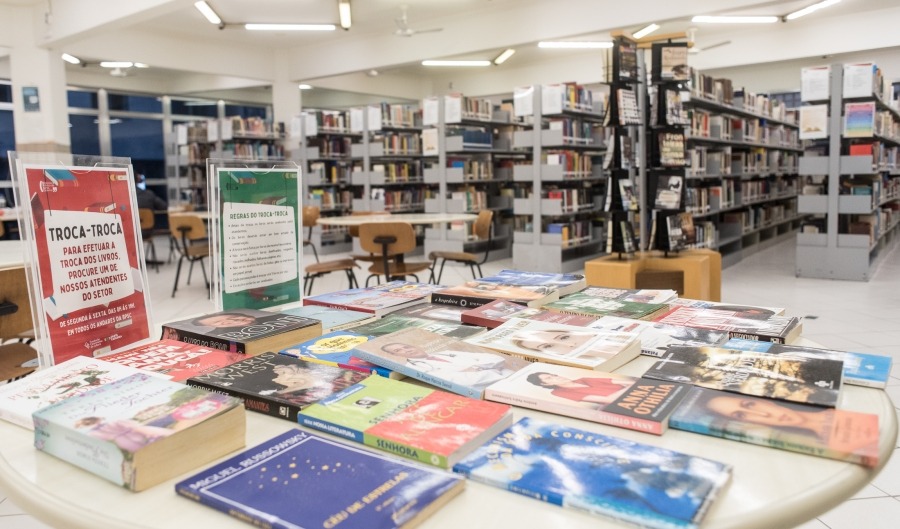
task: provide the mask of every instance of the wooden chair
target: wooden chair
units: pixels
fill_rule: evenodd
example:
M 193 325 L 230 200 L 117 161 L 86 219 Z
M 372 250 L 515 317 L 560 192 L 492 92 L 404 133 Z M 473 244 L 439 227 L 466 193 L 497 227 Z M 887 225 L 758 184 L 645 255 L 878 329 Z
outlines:
M 370 263 L 374 262 L 380 259 L 378 255 L 370 253 L 351 253 L 350 257 L 356 261 L 360 261 Z M 374 211 L 356 210 L 351 212 L 351 216 L 390 215 L 390 212 L 384 211 Z M 360 225 L 355 225 L 353 226 L 348 226 L 348 234 L 353 238 L 358 238 Z
M 320 215 L 320 208 L 317 206 L 303 206 L 301 218 L 302 227 L 307 229 L 307 234 L 303 241 L 303 248 L 311 247 L 316 262 L 319 262 L 316 246 L 312 243 L 312 232 Z
M 35 371 L 37 367 L 37 351 L 27 343 L 33 339 L 33 325 L 29 294 L 24 266 L 0 269 L 0 342 L 10 340 L 17 341 L 0 345 L 0 382 L 17 380 Z
M 385 276 L 387 281 L 410 276 L 419 281 L 415 274 L 431 268 L 431 262 L 407 262 L 403 259 L 405 254 L 415 249 L 417 244 L 414 228 L 409 223 L 399 222 L 362 223 L 359 228 L 359 242 L 363 250 L 379 257 L 369 268 L 370 275 L 366 283 L 367 287 L 371 277 Z
M 155 232 L 155 215 L 153 210 L 148 208 L 139 208 L 139 215 L 142 238 L 144 243 L 145 257 L 147 264 L 156 268 L 157 273 L 159 273 L 159 262 L 156 255 L 155 245 L 153 239 Z
M 182 263 L 186 260 L 190 263 L 187 281 L 189 286 L 194 264 L 199 261 L 207 289 L 210 285 L 203 260 L 210 255 L 209 242 L 207 236 L 206 226 L 201 218 L 195 215 L 187 214 L 173 214 L 169 213 L 169 227 L 171 236 L 176 242 L 176 247 L 180 255 L 178 262 L 172 294 L 174 298 L 178 285 Z
M 481 210 L 474 224 L 474 230 L 478 246 L 483 246 L 484 252 L 480 259 L 478 255 L 468 252 L 434 251 L 430 252 L 428 257 L 432 262 L 432 266 L 429 281 L 436 284 L 440 283 L 444 267 L 447 261 L 456 262 L 469 266 L 474 280 L 483 276 L 481 265 L 487 261 L 491 246 L 493 231 L 492 226 L 493 210 Z M 435 270 L 440 260 L 440 268 L 435 278 Z
M 346 274 L 350 288 L 359 287 L 353 269 L 358 267 L 355 261 L 349 258 L 321 262 L 315 245 L 312 240 L 312 231 L 320 214 L 320 208 L 316 206 L 303 206 L 302 211 L 302 226 L 308 229 L 306 237 L 303 241 L 303 247 L 311 246 L 316 263 L 304 266 L 304 291 L 307 296 L 311 294 L 315 279 L 333 272 L 342 271 Z

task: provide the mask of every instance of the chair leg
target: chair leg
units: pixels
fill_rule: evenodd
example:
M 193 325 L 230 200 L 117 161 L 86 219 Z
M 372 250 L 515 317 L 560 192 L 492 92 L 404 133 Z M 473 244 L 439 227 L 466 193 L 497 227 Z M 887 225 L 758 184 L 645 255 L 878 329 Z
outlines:
M 446 259 L 442 259 L 440 268 L 437 279 L 435 284 L 440 284 L 441 282 L 443 272 L 445 264 L 446 264 Z
M 483 276 L 483 274 L 480 263 L 476 263 L 475 266 L 477 267 L 478 273 L 478 278 L 482 278 Z
M 201 270 L 204 277 L 204 279 L 207 290 L 209 290 L 210 286 L 210 282 L 205 268 L 205 264 L 203 260 L 203 258 L 202 257 L 199 261 Z
M 472 275 L 473 279 L 477 279 L 479 278 L 476 274 L 475 264 L 474 263 L 470 263 L 469 265 Z
M 188 272 L 186 283 L 186 285 L 190 285 L 191 278 L 192 276 L 192 272 L 194 264 L 194 259 L 189 259 L 190 265 Z
M 307 274 L 304 280 L 304 283 L 306 291 L 306 296 L 310 296 L 312 291 L 314 280 L 316 276 Z
M 180 274 L 182 262 L 184 258 L 183 256 L 179 258 L 177 265 L 176 274 L 174 284 L 172 292 L 172 297 L 175 297 L 175 295 L 178 285 Z

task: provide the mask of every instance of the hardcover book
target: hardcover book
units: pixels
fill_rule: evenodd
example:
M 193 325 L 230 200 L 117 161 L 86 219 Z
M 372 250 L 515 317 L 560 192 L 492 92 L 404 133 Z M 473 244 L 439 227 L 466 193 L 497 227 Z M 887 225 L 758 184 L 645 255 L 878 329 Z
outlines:
M 306 361 L 275 353 L 263 353 L 207 374 L 191 377 L 186 381 L 188 385 L 240 398 L 249 410 L 296 422 L 298 412 L 306 406 L 364 379 L 371 374 Z
M 464 489 L 465 481 L 445 472 L 297 430 L 290 430 L 176 484 L 174 489 L 179 495 L 221 511 L 256 526 L 283 529 L 314 527 L 349 529 L 411 529 Z
M 598 317 L 609 315 L 637 319 L 646 318 L 666 308 L 664 304 L 634 302 L 603 298 L 583 293 L 577 293 L 544 305 L 545 309 L 556 312 L 584 315 Z
M 296 307 L 280 311 L 285 314 L 318 320 L 322 322 L 322 333 L 325 334 L 334 331 L 342 330 L 367 323 L 377 319 L 372 313 L 351 310 L 337 309 L 323 306 L 313 305 L 306 305 L 308 306 Z
M 666 431 L 669 417 L 689 390 L 690 386 L 684 384 L 647 379 L 596 371 L 591 372 L 580 368 L 537 362 L 486 388 L 485 399 L 657 435 L 661 435 Z
M 391 314 L 387 314 L 384 318 L 352 328 L 354 332 L 375 337 L 386 335 L 405 328 L 417 327 L 438 334 L 459 338 L 465 338 L 484 332 L 483 328 L 464 324 L 460 322 L 454 322 Z
M 670 325 L 654 322 L 609 316 L 604 316 L 585 326 L 601 330 L 605 332 L 627 332 L 639 334 L 641 349 L 641 354 L 654 357 L 662 357 L 669 347 L 677 345 L 704 346 L 718 346 L 730 339 L 727 332 L 714 330 Z
M 827 408 L 729 393 L 705 388 L 693 388 L 670 419 L 670 427 L 682 430 L 821 457 L 846 461 L 869 467 L 876 467 L 879 460 L 879 423 L 877 415 L 839 409 Z
M 385 368 L 360 359 L 352 354 L 356 346 L 374 337 L 370 335 L 365 335 L 349 330 L 335 331 L 282 350 L 278 353 L 307 361 L 358 371 L 369 374 L 373 373 L 392 378 L 401 378 L 404 377 Z
M 166 375 L 175 381 L 183 381 L 192 376 L 210 372 L 246 358 L 244 354 L 199 346 L 173 340 L 158 340 L 145 345 L 103 356 L 102 360 L 143 370 L 155 372 Z
M 538 361 L 587 369 L 612 371 L 640 355 L 640 343 L 637 335 L 632 333 L 615 332 L 605 333 L 583 327 L 514 318 L 483 334 L 467 339 L 469 343 L 498 351 L 533 362 Z
M 348 289 L 304 298 L 304 305 L 311 305 L 324 306 L 339 309 L 353 310 L 372 314 L 378 317 L 409 306 L 428 302 L 431 294 L 443 286 L 397 280 L 372 287 Z
M 698 528 L 708 510 L 731 478 L 731 466 L 715 461 L 636 442 L 569 427 L 541 422 L 525 417 L 454 466 L 454 470 L 474 480 L 558 505 L 653 529 Z
M 496 300 L 484 305 L 462 312 L 462 323 L 493 329 L 511 318 L 520 318 L 559 323 L 577 326 L 585 326 L 597 319 L 593 317 L 559 313 L 539 308 L 530 308 L 520 304 L 503 300 Z
M 363 359 L 451 392 L 475 398 L 482 398 L 484 388 L 526 366 L 528 362 L 479 347 L 457 339 L 415 328 L 410 328 L 370 340 L 356 347 L 355 354 Z
M 715 347 L 671 346 L 662 359 L 645 372 L 643 376 L 655 379 L 690 383 L 697 386 L 744 394 L 829 407 L 836 407 L 842 383 L 843 361 L 825 358 L 813 358 L 785 353 L 777 354 Z
M 252 355 L 270 351 L 276 351 L 288 346 L 322 334 L 322 325 L 318 320 L 285 314 L 269 312 L 252 309 L 233 309 L 204 315 L 199 317 L 167 323 L 162 326 L 162 339 L 170 339 L 196 345 Z
M 533 307 L 538 307 L 550 301 L 559 300 L 559 291 L 554 287 L 543 285 L 526 285 L 522 286 L 510 284 L 483 282 L 472 280 L 457 286 L 443 288 L 433 293 L 431 299 L 432 303 L 448 305 L 464 308 L 472 308 L 482 306 L 495 299 L 502 299 Z
M 512 412 L 510 407 L 381 377 L 371 377 L 305 408 L 299 416 L 300 424 L 339 436 L 419 462 L 448 469 L 471 450 L 487 441 L 512 424 Z
M 186 472 L 244 446 L 245 442 L 245 413 L 238 399 L 190 387 L 146 373 L 138 373 L 38 410 L 33 413 L 35 448 L 133 491 L 141 491 Z
M 767 316 L 763 314 L 751 314 L 718 308 L 706 309 L 699 309 L 681 306 L 675 306 L 653 318 L 653 321 L 673 325 L 677 325 L 727 331 L 730 337 L 779 343 L 791 343 L 800 335 L 802 327 L 798 318 L 783 316 Z

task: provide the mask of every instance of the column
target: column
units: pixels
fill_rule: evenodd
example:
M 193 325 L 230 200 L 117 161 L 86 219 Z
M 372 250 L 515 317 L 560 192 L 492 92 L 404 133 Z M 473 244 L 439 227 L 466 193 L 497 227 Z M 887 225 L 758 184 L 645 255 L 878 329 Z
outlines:
M 275 79 L 272 85 L 272 97 L 274 122 L 283 122 L 287 135 L 285 142 L 285 159 L 297 158 L 293 155 L 299 148 L 300 138 L 291 137 L 291 120 L 300 116 L 301 108 L 301 94 L 297 82 L 293 82 L 288 78 L 289 72 L 289 62 L 288 53 L 284 51 L 277 51 L 275 62 Z

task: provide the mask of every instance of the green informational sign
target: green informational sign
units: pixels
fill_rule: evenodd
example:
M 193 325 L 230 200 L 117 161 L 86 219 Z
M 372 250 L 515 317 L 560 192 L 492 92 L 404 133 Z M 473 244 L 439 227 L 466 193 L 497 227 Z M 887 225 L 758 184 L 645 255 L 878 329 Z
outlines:
M 301 217 L 298 169 L 272 169 L 258 170 L 219 168 L 217 172 L 220 208 L 219 236 L 221 294 L 223 310 L 238 308 L 262 309 L 294 302 L 301 300 L 300 263 L 300 225 Z

